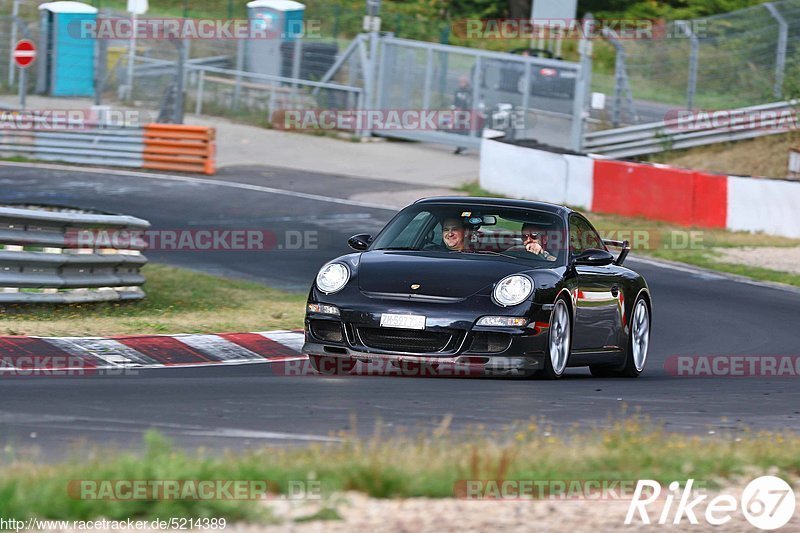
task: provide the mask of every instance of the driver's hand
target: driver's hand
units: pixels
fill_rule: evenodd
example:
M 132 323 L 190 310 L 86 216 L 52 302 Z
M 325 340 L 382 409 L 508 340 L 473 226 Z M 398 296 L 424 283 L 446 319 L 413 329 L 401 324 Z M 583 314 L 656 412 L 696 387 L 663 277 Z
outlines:
M 536 242 L 532 242 L 525 245 L 526 250 L 531 253 L 538 254 L 536 255 L 540 254 L 543 250 L 542 245 Z

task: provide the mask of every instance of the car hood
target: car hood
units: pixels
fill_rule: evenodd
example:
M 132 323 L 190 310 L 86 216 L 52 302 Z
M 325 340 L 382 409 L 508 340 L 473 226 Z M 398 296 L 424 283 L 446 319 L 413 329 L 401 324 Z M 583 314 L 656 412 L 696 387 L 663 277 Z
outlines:
M 359 287 L 362 292 L 405 294 L 453 298 L 466 298 L 497 282 L 505 276 L 527 270 L 526 266 L 512 260 L 498 256 L 451 252 L 373 251 L 362 253 L 358 274 Z M 411 285 L 419 285 L 419 289 L 412 289 Z

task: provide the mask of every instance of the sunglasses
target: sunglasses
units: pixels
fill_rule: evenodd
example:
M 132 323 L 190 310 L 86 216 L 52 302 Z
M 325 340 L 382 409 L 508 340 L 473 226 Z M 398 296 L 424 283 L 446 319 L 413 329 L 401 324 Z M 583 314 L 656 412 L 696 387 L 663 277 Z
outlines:
M 539 239 L 539 233 L 533 232 L 535 233 L 522 233 L 521 236 L 523 240 L 527 240 L 530 239 L 535 240 Z

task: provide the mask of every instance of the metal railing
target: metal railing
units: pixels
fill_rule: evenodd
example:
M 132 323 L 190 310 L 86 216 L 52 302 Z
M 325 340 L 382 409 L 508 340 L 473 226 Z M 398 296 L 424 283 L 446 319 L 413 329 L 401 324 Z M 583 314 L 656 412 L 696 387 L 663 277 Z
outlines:
M 710 144 L 740 140 L 783 133 L 795 127 L 797 101 L 788 101 L 749 107 L 722 112 L 721 117 L 716 116 L 714 111 L 687 112 L 685 117 L 645 124 L 592 132 L 584 135 L 583 151 L 620 158 L 637 156 Z
M 96 214 L 74 209 L 42 206 L 0 206 L 0 303 L 64 303 L 133 300 L 143 298 L 145 294 L 140 287 L 146 281 L 139 271 L 148 261 L 141 252 L 143 240 L 128 238 L 130 232 L 144 231 L 151 225 L 146 220 L 124 215 Z
M 187 64 L 186 68 L 188 72 L 197 74 L 194 97 L 196 103 L 195 114 L 201 114 L 206 92 L 210 83 L 216 83 L 230 87 L 231 107 L 237 108 L 241 105 L 251 107 L 245 93 L 249 90 L 266 97 L 266 110 L 270 117 L 277 108 L 296 107 L 320 107 L 350 109 L 356 109 L 362 106 L 363 88 L 328 82 L 323 82 L 226 69 L 202 64 Z M 333 98 L 334 94 L 326 94 L 331 91 L 339 94 L 339 98 Z M 327 91 L 321 95 L 320 90 Z
M 60 161 L 79 164 L 106 165 L 136 168 L 143 167 L 143 130 L 139 128 L 101 128 L 89 127 L 84 129 L 74 130 L 58 130 L 46 131 L 31 129 L 0 129 L 0 156 L 21 156 L 32 159 L 51 161 Z
M 46 161 L 58 161 L 80 164 L 114 166 L 211 174 L 215 173 L 215 128 L 201 126 L 167 125 L 148 123 L 142 127 L 128 126 L 103 127 L 102 123 L 83 121 L 80 115 L 73 121 L 66 119 L 62 121 L 50 120 L 45 116 L 12 112 L 0 117 L 0 157 L 17 156 Z
M 252 120 L 267 123 L 271 122 L 275 111 L 282 109 L 333 109 L 350 110 L 362 108 L 364 104 L 364 88 L 332 82 L 326 82 L 255 73 L 246 71 L 219 67 L 213 62 L 198 60 L 189 60 L 184 67 L 186 99 L 195 114 L 241 114 Z M 161 95 L 168 83 L 174 80 L 177 64 L 173 61 L 135 55 L 135 75 L 137 82 L 133 96 L 146 100 L 149 95 Z

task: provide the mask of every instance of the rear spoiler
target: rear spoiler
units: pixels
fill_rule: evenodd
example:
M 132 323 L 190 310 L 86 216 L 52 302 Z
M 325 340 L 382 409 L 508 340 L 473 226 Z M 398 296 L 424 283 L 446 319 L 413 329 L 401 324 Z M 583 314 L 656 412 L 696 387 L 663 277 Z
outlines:
M 630 251 L 630 245 L 628 240 L 620 241 L 619 240 L 603 239 L 602 242 L 607 246 L 612 247 L 621 248 L 621 252 L 614 262 L 615 265 L 621 266 L 628 255 Z

